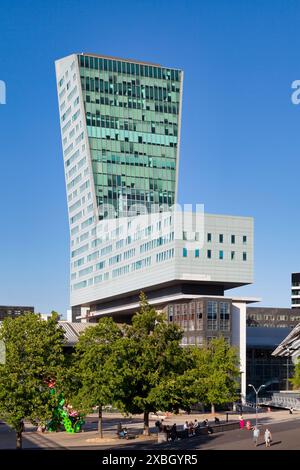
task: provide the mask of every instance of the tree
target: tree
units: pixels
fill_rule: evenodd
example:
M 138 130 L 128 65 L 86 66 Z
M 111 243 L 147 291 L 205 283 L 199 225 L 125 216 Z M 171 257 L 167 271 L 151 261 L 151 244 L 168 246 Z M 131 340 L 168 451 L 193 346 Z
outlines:
M 150 306 L 145 295 L 141 292 L 140 301 L 140 311 L 133 317 L 131 326 L 126 326 L 123 337 L 115 343 L 114 353 L 115 357 L 115 364 L 114 369 L 118 371 L 116 378 L 118 405 L 124 412 L 144 414 L 144 434 L 149 435 L 149 412 L 164 411 L 178 411 L 182 403 L 182 397 L 175 386 L 178 376 L 184 372 L 188 365 L 187 357 L 184 350 L 180 345 L 183 333 L 177 326 L 168 324 L 164 315 L 158 312 Z M 169 393 L 162 393 L 166 389 Z
M 300 359 L 299 357 L 295 365 L 293 377 L 290 379 L 289 380 L 293 386 L 294 389 L 299 389 L 300 387 Z
M 98 432 L 103 438 L 102 413 L 103 406 L 108 405 L 114 402 L 115 385 L 114 380 L 116 372 L 113 368 L 112 359 L 111 355 L 113 346 L 116 340 L 122 337 L 121 329 L 117 326 L 111 318 L 102 318 L 96 326 L 88 328 L 80 335 L 79 340 L 75 347 L 75 352 L 73 364 L 69 372 L 69 380 L 65 381 L 66 394 L 74 406 L 85 413 L 98 406 Z
M 22 435 L 24 427 L 24 420 L 27 419 L 34 423 L 45 422 L 52 416 L 52 401 L 47 382 L 50 378 L 55 379 L 63 366 L 64 359 L 63 352 L 64 334 L 57 322 L 57 315 L 53 315 L 46 321 L 42 320 L 38 314 L 29 313 L 14 319 L 8 318 L 3 321 L 0 331 L 0 338 L 5 344 L 5 363 L 0 365 L 0 413 L 3 418 L 16 432 L 16 448 L 22 448 Z
M 239 374 L 239 365 L 238 356 L 236 348 L 229 345 L 223 336 L 212 340 L 209 344 L 200 348 L 194 347 L 190 349 L 191 359 L 193 365 L 186 373 L 182 380 L 186 382 L 190 381 L 193 385 L 190 401 L 195 403 L 200 402 L 211 405 L 211 412 L 214 413 L 214 406 L 224 404 L 233 401 L 236 397 L 236 392 Z

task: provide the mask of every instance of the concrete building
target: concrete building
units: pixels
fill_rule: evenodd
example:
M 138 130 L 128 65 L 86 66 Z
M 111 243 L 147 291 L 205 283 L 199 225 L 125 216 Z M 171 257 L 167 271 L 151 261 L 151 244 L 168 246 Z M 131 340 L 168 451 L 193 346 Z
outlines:
M 299 308 L 300 310 L 300 273 L 292 273 L 291 278 L 291 307 L 294 309 Z
M 24 315 L 25 313 L 30 312 L 34 313 L 34 307 L 32 306 L 0 306 L 0 321 L 4 320 L 6 318 L 16 318 L 20 316 L 20 315 Z
M 285 329 L 290 328 L 294 328 L 300 321 L 300 309 L 267 307 L 247 307 L 247 327 L 272 328 L 281 328 Z
M 170 321 L 179 321 L 181 313 L 189 326 L 185 334 L 186 341 L 196 344 L 221 332 L 240 348 L 241 367 L 246 368 L 246 304 L 254 299 L 239 299 L 224 293 L 229 289 L 252 283 L 253 279 L 253 220 L 249 217 L 204 214 L 203 208 L 179 208 L 177 203 L 183 74 L 181 70 L 144 62 L 90 54 L 73 54 L 55 62 L 70 229 L 71 255 L 70 269 L 72 321 L 94 322 L 106 314 L 122 322 L 129 321 L 138 307 L 138 300 L 141 290 L 146 293 L 150 303 L 167 312 Z M 198 314 L 202 310 L 202 325 Z M 241 388 L 245 391 L 245 377 Z

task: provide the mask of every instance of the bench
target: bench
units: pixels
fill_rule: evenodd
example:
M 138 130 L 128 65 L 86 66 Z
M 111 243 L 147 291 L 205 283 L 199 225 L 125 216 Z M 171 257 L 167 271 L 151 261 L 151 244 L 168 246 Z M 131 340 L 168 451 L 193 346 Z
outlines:
M 119 439 L 124 439 L 128 440 L 131 439 L 135 439 L 136 436 L 134 434 L 126 432 L 124 435 L 122 432 L 117 432 L 117 435 Z

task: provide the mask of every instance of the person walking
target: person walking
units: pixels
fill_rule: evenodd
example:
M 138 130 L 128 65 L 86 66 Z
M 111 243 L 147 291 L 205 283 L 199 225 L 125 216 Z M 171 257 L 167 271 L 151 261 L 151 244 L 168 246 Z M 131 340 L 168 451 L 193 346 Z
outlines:
M 170 433 L 170 437 L 172 441 L 175 441 L 177 438 L 177 428 L 176 423 L 174 423 L 171 429 Z
M 258 441 L 260 433 L 260 431 L 257 426 L 254 426 L 253 429 L 253 440 L 255 444 L 256 447 L 258 445 Z
M 188 421 L 186 421 L 183 426 L 183 430 L 184 430 L 185 437 L 189 437 L 189 425 Z
M 239 423 L 240 427 L 240 429 L 244 429 L 245 423 L 244 419 L 242 415 L 240 415 Z
M 267 427 L 264 434 L 265 443 L 266 447 L 270 447 L 271 444 L 270 444 L 272 440 L 272 436 L 270 431 Z

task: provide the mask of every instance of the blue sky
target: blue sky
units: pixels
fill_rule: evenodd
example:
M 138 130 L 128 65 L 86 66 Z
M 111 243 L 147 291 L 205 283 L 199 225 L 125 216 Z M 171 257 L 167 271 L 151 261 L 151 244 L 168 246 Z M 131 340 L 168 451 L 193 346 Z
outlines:
M 0 243 L 0 304 L 29 304 L 45 314 L 53 309 L 64 313 L 68 306 L 69 264 L 68 226 L 56 91 L 54 61 L 73 52 L 91 52 L 144 60 L 180 68 L 185 71 L 180 171 L 179 202 L 204 203 L 207 212 L 254 216 L 255 222 L 255 284 L 235 291 L 245 295 L 262 297 L 264 306 L 290 306 L 290 272 L 300 270 L 299 229 L 299 181 L 300 107 L 291 103 L 291 82 L 300 78 L 299 54 L 300 46 L 300 2 L 291 0 L 259 0 L 141 1 L 63 0 L 42 1 L 0 0 L 0 79 L 7 83 L 7 104 L 0 106 L 0 144 L 1 166 L 0 204 L 1 218 Z

